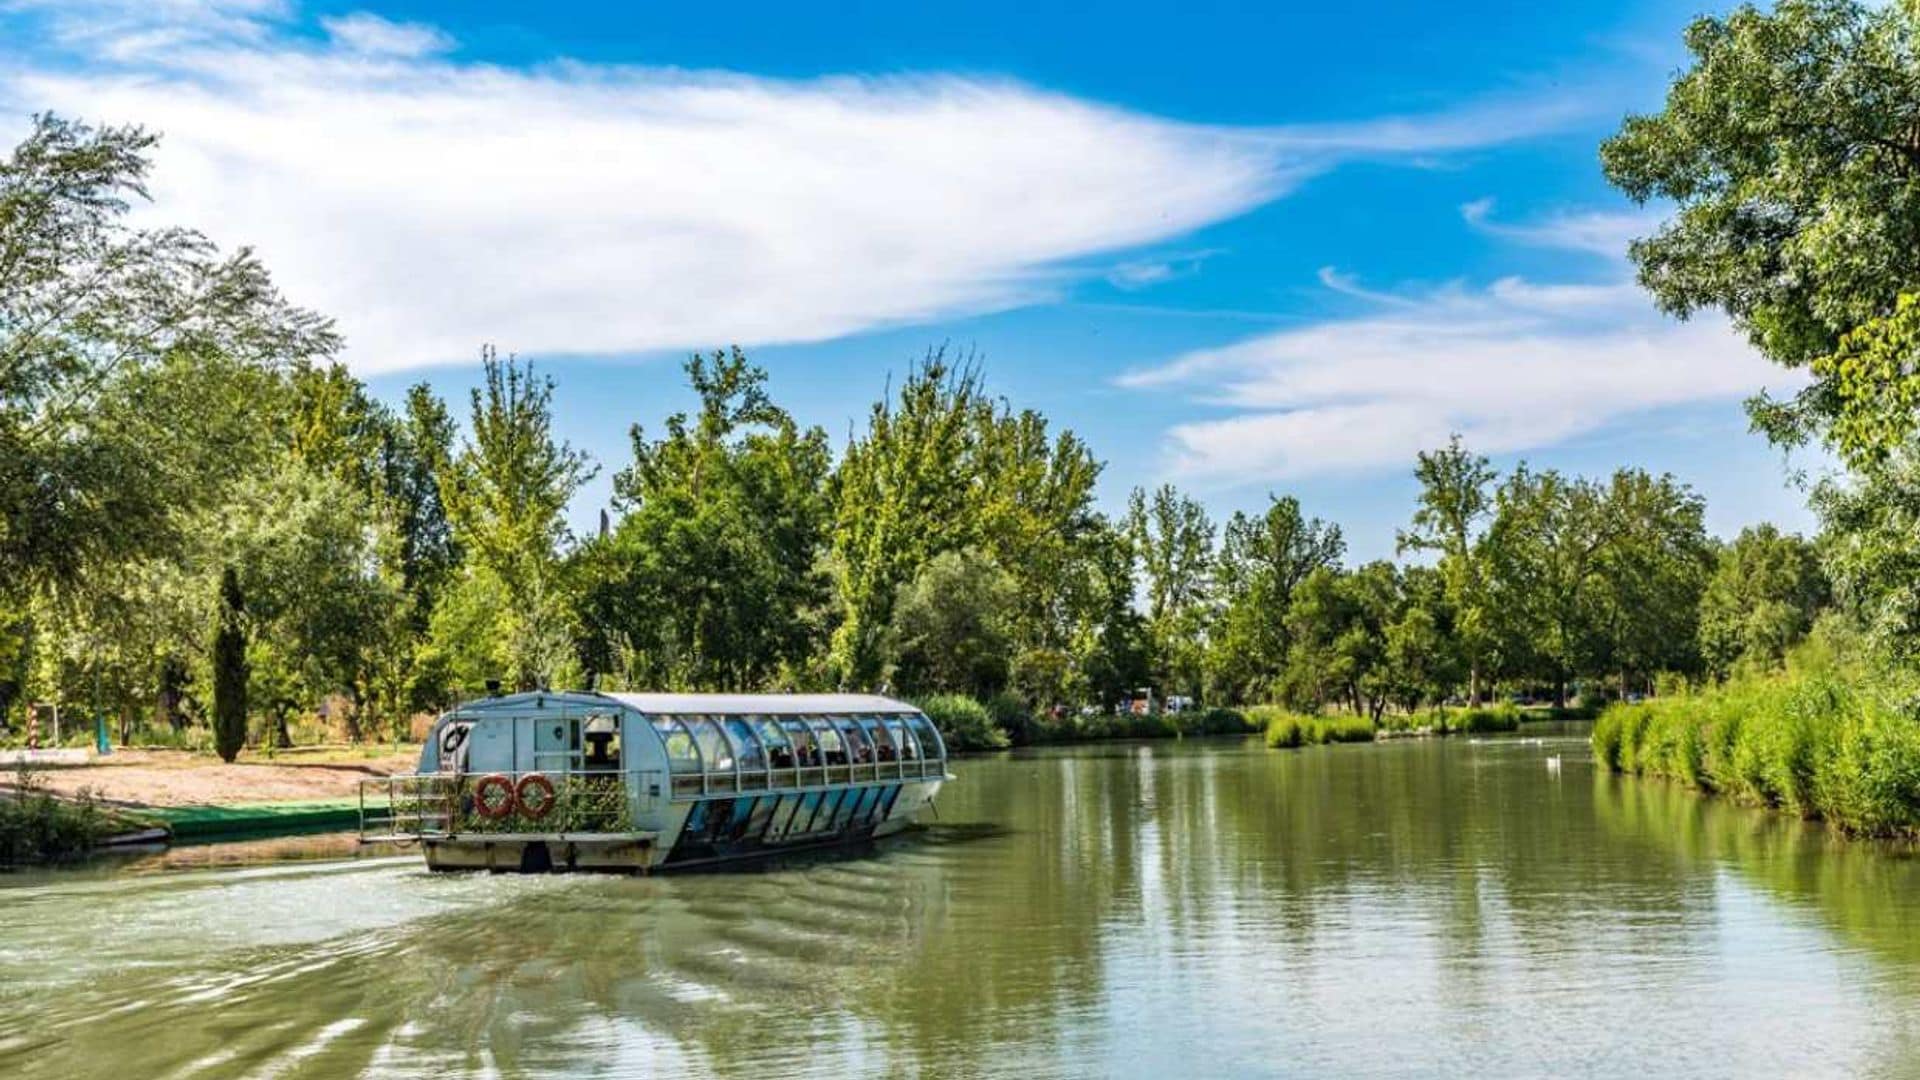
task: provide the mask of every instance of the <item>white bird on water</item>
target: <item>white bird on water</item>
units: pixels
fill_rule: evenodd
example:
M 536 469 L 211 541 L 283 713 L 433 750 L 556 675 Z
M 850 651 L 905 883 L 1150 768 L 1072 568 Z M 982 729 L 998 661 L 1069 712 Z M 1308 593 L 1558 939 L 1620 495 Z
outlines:
M 1558 773 L 1561 768 L 1561 757 L 1557 755 L 1549 756 L 1545 759 L 1548 771 L 1552 773 Z

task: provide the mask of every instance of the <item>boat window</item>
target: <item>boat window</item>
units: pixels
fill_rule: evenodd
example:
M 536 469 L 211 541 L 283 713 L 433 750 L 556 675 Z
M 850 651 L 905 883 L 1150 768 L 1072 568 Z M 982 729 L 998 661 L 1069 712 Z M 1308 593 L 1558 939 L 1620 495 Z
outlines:
M 583 730 L 588 749 L 583 761 L 584 769 L 591 771 L 616 771 L 621 767 L 622 751 L 619 717 L 608 714 L 591 714 L 578 726 Z
M 918 741 L 899 717 L 888 717 L 885 722 L 889 733 L 900 750 L 901 756 L 906 760 L 913 761 L 922 757 Z
M 874 749 L 867 739 L 861 732 L 860 727 L 852 717 L 835 717 L 834 724 L 844 736 L 851 750 L 853 760 L 861 764 L 870 763 L 873 759 Z
M 876 760 L 883 762 L 891 762 L 899 759 L 899 746 L 878 717 L 861 717 L 858 721 L 862 731 L 876 750 Z
M 710 717 L 687 717 L 687 723 L 694 736 L 708 772 L 736 772 L 734 749 L 720 728 Z
M 767 757 L 758 738 L 744 718 L 730 717 L 723 722 L 726 730 L 738 752 L 742 771 L 763 772 L 767 767 Z
M 788 735 L 794 749 L 796 763 L 803 765 L 819 765 L 818 748 L 805 722 L 798 719 L 785 719 L 780 722 L 783 731 Z
M 670 771 L 677 773 L 701 771 L 701 758 L 695 741 L 690 733 L 676 718 L 669 716 L 653 716 L 649 719 L 666 748 Z
M 768 717 L 754 717 L 749 722 L 767 754 L 769 766 L 778 769 L 792 768 L 796 763 L 791 740 L 776 721 Z
M 808 718 L 808 724 L 821 751 L 821 756 L 826 764 L 842 765 L 848 763 L 847 748 L 844 739 L 827 720 L 820 718 Z
M 946 756 L 944 744 L 937 730 L 924 714 L 914 713 L 907 716 L 907 723 L 920 742 L 926 757 L 944 759 Z

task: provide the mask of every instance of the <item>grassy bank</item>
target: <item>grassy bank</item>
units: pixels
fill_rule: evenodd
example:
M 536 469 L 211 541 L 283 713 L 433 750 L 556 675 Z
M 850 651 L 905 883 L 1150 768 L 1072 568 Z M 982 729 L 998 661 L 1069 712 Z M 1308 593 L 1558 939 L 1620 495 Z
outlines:
M 1261 706 L 1246 710 L 1264 732 L 1268 747 L 1287 748 L 1321 744 L 1371 741 L 1385 734 L 1490 734 L 1516 731 L 1526 717 L 1522 710 L 1510 703 L 1476 708 L 1446 708 L 1417 713 L 1387 715 L 1376 725 L 1365 717 L 1350 715 L 1315 715 L 1298 713 L 1279 706 Z
M 13 774 L 13 789 L 0 795 L 0 865 L 40 862 L 84 854 L 106 838 L 128 828 L 117 816 L 100 806 L 88 792 L 72 799 L 60 798 L 44 788 L 32 771 L 23 769 Z
M 984 703 L 963 695 L 936 695 L 916 701 L 940 730 L 951 752 L 967 752 L 1003 749 L 1021 745 L 1056 745 L 1124 739 L 1151 739 L 1206 735 L 1249 735 L 1263 729 L 1246 711 L 1221 708 L 1157 714 L 1104 713 L 1089 716 L 1071 715 L 1060 718 L 1032 714 L 1019 700 L 1006 694 Z
M 1703 791 L 1828 822 L 1849 835 L 1920 838 L 1920 731 L 1903 686 L 1861 673 L 1828 669 L 1737 679 L 1719 687 L 1606 710 L 1596 722 L 1591 741 L 1598 762 L 1617 772 L 1669 778 Z

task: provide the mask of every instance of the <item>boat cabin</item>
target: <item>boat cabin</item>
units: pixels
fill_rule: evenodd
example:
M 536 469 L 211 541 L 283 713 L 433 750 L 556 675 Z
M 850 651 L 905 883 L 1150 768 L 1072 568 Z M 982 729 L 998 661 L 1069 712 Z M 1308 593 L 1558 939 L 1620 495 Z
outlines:
M 796 847 L 883 835 L 902 829 L 948 779 L 945 741 L 927 717 L 911 704 L 873 695 L 749 695 L 532 692 L 483 698 L 446 713 L 431 728 L 416 772 L 363 783 L 363 839 L 419 841 L 435 869 L 644 869 L 720 861 Z

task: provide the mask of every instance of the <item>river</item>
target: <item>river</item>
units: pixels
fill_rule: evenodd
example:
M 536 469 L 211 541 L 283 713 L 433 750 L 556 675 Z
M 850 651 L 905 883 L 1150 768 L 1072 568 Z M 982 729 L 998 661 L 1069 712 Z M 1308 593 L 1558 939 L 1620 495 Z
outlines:
M 350 857 L 336 840 L 185 855 L 0 877 L 0 1075 L 53 1077 L 570 1075 L 1279 1076 L 1376 1075 L 1574 1076 L 1920 1075 L 1920 861 L 1896 850 L 1843 842 L 1786 818 L 1701 799 L 1665 783 L 1597 775 L 1578 732 L 1541 737 L 1418 741 L 1271 752 L 1252 741 L 1116 744 L 961 760 L 928 828 L 869 849 L 734 873 L 649 878 L 431 875 L 409 854 Z

